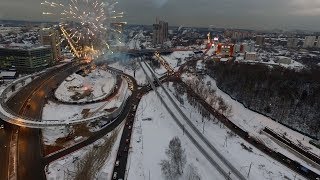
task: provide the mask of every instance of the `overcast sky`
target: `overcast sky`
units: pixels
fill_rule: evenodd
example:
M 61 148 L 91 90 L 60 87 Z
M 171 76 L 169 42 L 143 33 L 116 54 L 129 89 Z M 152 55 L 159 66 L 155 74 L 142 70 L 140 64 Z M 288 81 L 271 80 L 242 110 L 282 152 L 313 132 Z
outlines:
M 210 25 L 217 27 L 247 28 L 258 29 L 271 29 L 275 28 L 288 29 L 303 29 L 320 31 L 320 0 L 120 0 L 117 9 L 123 11 L 126 16 L 124 20 L 131 24 L 151 24 L 155 21 L 156 17 L 168 21 L 170 25 L 197 26 L 201 26 L 206 27 Z M 38 20 L 48 20 L 48 16 L 42 15 L 43 8 L 40 4 L 41 0 L 0 0 L 0 19 Z

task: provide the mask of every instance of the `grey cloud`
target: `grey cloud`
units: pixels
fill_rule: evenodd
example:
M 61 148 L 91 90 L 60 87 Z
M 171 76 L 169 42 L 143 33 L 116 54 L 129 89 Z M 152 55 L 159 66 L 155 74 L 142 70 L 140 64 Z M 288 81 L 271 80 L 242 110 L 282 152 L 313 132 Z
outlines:
M 319 0 L 120 0 L 116 8 L 119 11 L 124 11 L 125 15 L 125 19 L 128 23 L 139 24 L 150 24 L 154 22 L 157 17 L 168 21 L 170 25 L 203 26 L 213 25 L 218 27 L 252 28 L 261 29 L 284 28 L 295 28 L 316 30 L 320 30 L 320 25 L 316 16 L 320 15 L 320 5 Z M 3 19 L 49 20 L 55 19 L 42 15 L 43 7 L 40 7 L 40 0 L 1 0 L 0 5 L 0 10 Z

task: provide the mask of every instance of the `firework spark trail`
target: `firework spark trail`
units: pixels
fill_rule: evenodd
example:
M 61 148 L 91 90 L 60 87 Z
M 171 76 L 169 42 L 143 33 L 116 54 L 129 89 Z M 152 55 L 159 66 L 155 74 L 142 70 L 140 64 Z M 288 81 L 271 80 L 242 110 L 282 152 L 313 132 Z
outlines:
M 85 50 L 90 51 L 94 53 L 99 52 L 101 53 L 105 49 L 109 49 L 109 45 L 107 42 L 107 37 L 110 32 L 114 32 L 121 33 L 121 32 L 111 27 L 109 23 L 115 22 L 115 19 L 123 17 L 123 12 L 117 13 L 114 9 L 115 5 L 119 2 L 103 2 L 103 0 L 70 0 L 64 1 L 60 0 L 61 2 L 56 1 L 54 2 L 45 1 L 40 4 L 44 5 L 50 12 L 43 12 L 44 15 L 51 15 L 56 18 L 59 18 L 61 22 L 59 24 L 60 29 L 61 33 L 64 37 L 59 44 L 61 44 L 65 39 L 73 52 L 78 58 L 91 53 L 89 52 L 84 52 Z

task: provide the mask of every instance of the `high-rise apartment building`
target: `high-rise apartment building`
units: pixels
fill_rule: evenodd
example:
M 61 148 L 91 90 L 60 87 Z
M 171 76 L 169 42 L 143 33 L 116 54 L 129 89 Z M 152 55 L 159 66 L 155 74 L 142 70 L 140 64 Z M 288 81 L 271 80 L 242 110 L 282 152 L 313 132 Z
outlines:
M 320 36 L 318 36 L 316 47 L 320 48 Z
M 50 46 L 21 46 L 16 45 L 14 46 L 0 47 L 0 66 L 2 69 L 6 69 L 15 68 L 20 72 L 26 72 L 28 73 L 38 71 L 43 69 L 51 65 L 53 60 L 52 49 Z
M 61 54 L 60 37 L 59 31 L 51 28 L 44 28 L 40 30 L 39 35 L 40 33 L 39 40 L 40 44 L 43 45 L 47 45 L 51 46 L 52 50 L 53 57 L 54 63 L 60 61 L 62 56 Z
M 162 44 L 166 41 L 168 40 L 168 23 L 163 21 L 160 21 L 155 24 L 153 24 L 153 44 L 156 45 Z
M 303 48 L 314 47 L 315 42 L 316 38 L 316 36 L 306 36 L 304 41 Z
M 263 46 L 265 42 L 265 37 L 261 35 L 257 35 L 256 38 L 256 44 L 260 46 Z
M 299 42 L 299 39 L 297 38 L 288 38 L 287 43 L 287 47 L 292 48 L 296 48 Z

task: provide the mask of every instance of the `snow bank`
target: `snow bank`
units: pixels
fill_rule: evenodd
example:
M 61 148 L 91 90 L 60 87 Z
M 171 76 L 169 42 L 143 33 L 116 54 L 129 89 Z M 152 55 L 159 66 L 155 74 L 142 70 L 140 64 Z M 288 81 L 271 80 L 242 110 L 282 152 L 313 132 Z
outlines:
M 94 70 L 86 76 L 84 77 L 80 75 L 75 73 L 71 75 L 64 81 L 62 83 L 57 89 L 55 93 L 56 98 L 64 102 L 83 102 L 103 99 L 104 98 L 109 95 L 114 88 L 116 83 L 116 77 L 108 72 L 97 68 L 98 69 Z M 77 93 L 83 94 L 87 91 L 91 91 L 91 95 L 89 95 L 81 99 L 77 100 L 72 99 L 72 95 L 73 96 Z

